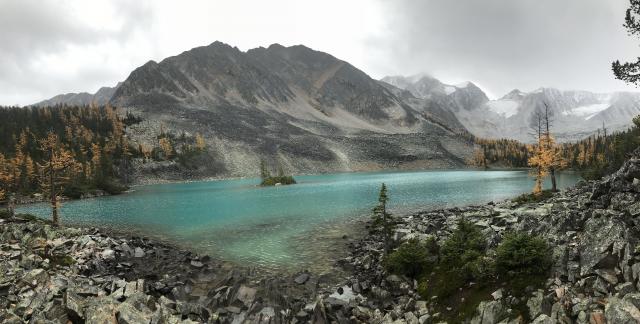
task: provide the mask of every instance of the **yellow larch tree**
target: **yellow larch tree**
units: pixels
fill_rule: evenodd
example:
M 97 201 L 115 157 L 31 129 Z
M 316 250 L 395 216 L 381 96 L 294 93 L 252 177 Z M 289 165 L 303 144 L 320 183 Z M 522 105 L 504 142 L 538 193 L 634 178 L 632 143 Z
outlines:
M 0 153 L 0 201 L 4 201 L 12 185 L 12 179 L 11 174 L 9 168 L 8 162 L 4 155 Z
M 76 162 L 71 152 L 62 146 L 57 135 L 53 132 L 49 132 L 46 137 L 39 141 L 40 146 L 39 149 L 45 154 L 45 162 L 39 166 L 41 173 L 41 185 L 44 190 L 48 192 L 52 211 L 52 222 L 55 227 L 60 224 L 58 212 L 60 202 L 58 194 L 64 185 L 70 181 L 75 174 L 81 170 L 81 166 Z
M 169 139 L 165 137 L 163 137 L 159 139 L 159 144 L 161 151 L 162 149 L 164 159 L 167 160 L 171 158 L 173 152 L 173 148 Z
M 199 133 L 197 133 L 195 137 L 196 147 L 199 151 L 204 151 L 206 147 L 206 142 L 203 136 Z

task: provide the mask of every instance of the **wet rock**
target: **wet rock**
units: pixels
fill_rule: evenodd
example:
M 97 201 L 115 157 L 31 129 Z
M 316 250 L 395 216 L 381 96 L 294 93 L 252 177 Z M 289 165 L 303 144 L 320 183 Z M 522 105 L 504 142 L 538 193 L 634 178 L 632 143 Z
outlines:
M 192 267 L 197 268 L 201 268 L 205 265 L 202 262 L 198 261 L 191 261 L 190 264 Z
M 136 247 L 134 251 L 133 256 L 136 258 L 141 258 L 145 256 L 145 253 L 143 249 L 139 247 Z
M 249 307 L 254 301 L 256 293 L 256 289 L 255 288 L 251 288 L 244 285 L 241 285 L 236 294 L 236 299 L 242 302 L 245 306 Z
M 294 279 L 295 284 L 300 284 L 300 285 L 305 283 L 309 280 L 310 276 L 308 273 L 303 273 L 299 275 Z

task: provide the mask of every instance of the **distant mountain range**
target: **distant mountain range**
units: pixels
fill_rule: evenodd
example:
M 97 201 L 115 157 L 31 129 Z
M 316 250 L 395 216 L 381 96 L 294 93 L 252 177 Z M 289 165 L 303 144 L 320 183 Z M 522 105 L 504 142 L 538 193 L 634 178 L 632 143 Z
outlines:
M 112 88 L 104 87 L 95 94 L 84 93 L 60 95 L 35 105 L 110 103 L 142 117 L 143 122 L 129 127 L 128 133 L 134 142 L 155 145 L 161 130 L 192 136 L 196 133 L 203 134 L 209 147 L 207 159 L 195 170 L 187 170 L 174 163 L 155 164 L 138 167 L 142 175 L 167 179 L 191 177 L 256 175 L 261 159 L 282 164 L 288 172 L 301 173 L 387 169 L 392 168 L 408 169 L 461 167 L 472 152 L 469 134 L 490 138 L 512 138 L 530 142 L 528 125 L 531 113 L 546 103 L 555 111 L 554 130 L 560 140 L 578 139 L 592 133 L 604 123 L 611 130 L 627 127 L 632 117 L 640 113 L 640 93 L 597 94 L 581 91 L 561 91 L 545 87 L 528 93 L 515 90 L 497 100 L 490 100 L 482 90 L 471 82 L 451 86 L 427 75 L 386 77 L 378 82 L 347 62 L 301 45 L 286 47 L 277 44 L 244 51 L 218 41 L 207 46 L 198 47 L 158 62 L 150 61 L 131 72 L 127 79 Z
M 58 95 L 46 100 L 33 104 L 35 106 L 44 106 L 67 105 L 86 105 L 95 104 L 100 106 L 107 104 L 115 92 L 120 83 L 114 87 L 101 87 L 94 95 L 86 92 L 76 93 L 71 93 Z
M 460 123 L 474 135 L 487 138 L 511 138 L 526 142 L 532 142 L 531 115 L 546 104 L 550 107 L 553 113 L 552 131 L 560 141 L 571 141 L 583 138 L 604 127 L 611 131 L 624 129 L 630 126 L 632 118 L 640 114 L 640 93 L 622 92 L 604 94 L 585 91 L 563 91 L 552 88 L 541 88 L 531 92 L 523 92 L 517 89 L 496 100 L 489 100 L 484 92 L 471 82 L 458 85 L 447 85 L 428 75 L 419 75 L 411 77 L 387 77 L 382 80 L 434 105 L 442 107 L 453 112 Z

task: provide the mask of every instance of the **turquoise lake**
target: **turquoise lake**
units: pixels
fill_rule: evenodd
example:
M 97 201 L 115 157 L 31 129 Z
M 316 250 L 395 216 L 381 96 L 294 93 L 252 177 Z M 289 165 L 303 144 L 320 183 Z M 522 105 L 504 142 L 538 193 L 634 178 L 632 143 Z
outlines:
M 136 232 L 152 237 L 160 238 L 191 249 L 230 261 L 262 268 L 298 270 L 329 262 L 331 254 L 336 253 L 335 242 L 355 227 L 351 224 L 369 216 L 377 201 L 377 195 L 381 183 L 387 183 L 391 212 L 398 214 L 419 210 L 475 204 L 503 200 L 531 190 L 534 181 L 526 171 L 450 171 L 351 173 L 297 176 L 298 185 L 262 188 L 256 186 L 258 179 L 248 179 L 151 185 L 134 187 L 132 192 L 122 195 L 64 202 L 61 212 L 62 223 L 84 225 Z M 47 218 L 51 214 L 46 203 L 21 206 L 18 211 L 31 213 Z M 577 174 L 568 172 L 557 175 L 560 189 L 572 185 L 580 178 Z

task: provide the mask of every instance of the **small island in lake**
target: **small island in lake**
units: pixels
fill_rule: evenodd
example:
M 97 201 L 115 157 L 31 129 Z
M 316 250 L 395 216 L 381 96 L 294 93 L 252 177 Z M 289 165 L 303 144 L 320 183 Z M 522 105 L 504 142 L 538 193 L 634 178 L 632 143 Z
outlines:
M 261 181 L 260 186 L 272 186 L 287 185 L 296 184 L 295 179 L 290 175 L 285 175 L 282 165 L 278 164 L 277 170 L 277 175 L 273 176 L 266 165 L 265 161 L 261 161 L 260 169 L 261 171 Z

